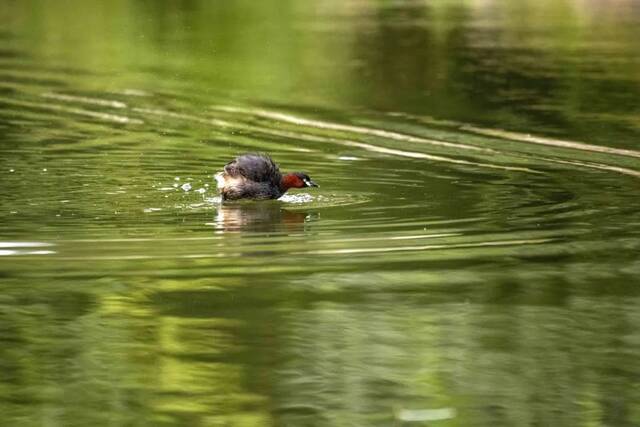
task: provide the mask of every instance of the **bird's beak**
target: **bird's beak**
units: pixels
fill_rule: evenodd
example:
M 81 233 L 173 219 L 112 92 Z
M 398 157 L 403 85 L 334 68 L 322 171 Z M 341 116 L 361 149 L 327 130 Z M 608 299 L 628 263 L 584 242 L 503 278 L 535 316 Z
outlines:
M 310 180 L 304 180 L 305 185 L 308 187 L 320 187 L 316 183 Z

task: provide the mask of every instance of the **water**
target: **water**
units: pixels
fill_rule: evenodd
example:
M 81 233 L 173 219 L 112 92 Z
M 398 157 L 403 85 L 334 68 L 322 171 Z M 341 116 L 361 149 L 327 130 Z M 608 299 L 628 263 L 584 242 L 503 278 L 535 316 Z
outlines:
M 640 327 L 638 279 L 640 272 L 640 113 L 639 6 L 635 1 L 394 2 L 274 1 L 248 2 L 1 2 L 0 17 L 0 421 L 11 426 L 139 425 L 160 426 L 387 426 L 640 425 Z M 279 201 L 220 204 L 212 175 L 237 154 L 249 151 L 269 152 L 286 171 L 306 171 L 321 187 L 294 191 Z

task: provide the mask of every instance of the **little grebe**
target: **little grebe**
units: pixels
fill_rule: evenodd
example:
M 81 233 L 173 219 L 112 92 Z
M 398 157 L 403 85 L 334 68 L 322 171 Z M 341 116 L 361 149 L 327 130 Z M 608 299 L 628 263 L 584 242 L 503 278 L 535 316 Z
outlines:
M 225 165 L 223 171 L 216 174 L 215 178 L 223 200 L 254 199 L 276 199 L 285 194 L 289 188 L 318 187 L 306 174 L 297 172 L 282 175 L 273 160 L 267 155 L 250 153 L 242 155 Z

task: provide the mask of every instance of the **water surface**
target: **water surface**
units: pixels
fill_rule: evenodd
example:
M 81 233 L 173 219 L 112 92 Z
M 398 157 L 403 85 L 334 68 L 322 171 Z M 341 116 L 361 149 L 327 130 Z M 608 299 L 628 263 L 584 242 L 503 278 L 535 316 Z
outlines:
M 473 426 L 554 425 L 640 426 L 640 295 L 638 288 L 640 241 L 640 59 L 640 10 L 634 1 L 519 1 L 505 3 L 492 1 L 384 2 L 351 1 L 115 2 L 0 2 L 0 419 L 3 425 L 296 426 L 414 425 Z M 237 154 L 249 151 L 269 152 L 285 171 L 304 170 L 322 187 L 295 191 L 278 201 L 220 204 L 212 175 Z

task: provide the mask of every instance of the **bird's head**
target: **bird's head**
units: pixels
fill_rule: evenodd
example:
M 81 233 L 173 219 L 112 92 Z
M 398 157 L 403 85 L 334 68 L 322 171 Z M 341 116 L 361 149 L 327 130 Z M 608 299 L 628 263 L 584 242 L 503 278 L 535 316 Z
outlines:
M 282 187 L 285 189 L 294 188 L 315 187 L 319 187 L 316 183 L 312 181 L 310 177 L 306 174 L 300 172 L 296 172 L 285 175 L 282 179 Z

